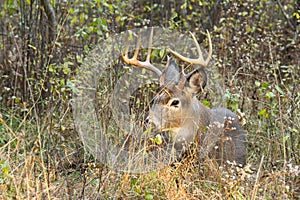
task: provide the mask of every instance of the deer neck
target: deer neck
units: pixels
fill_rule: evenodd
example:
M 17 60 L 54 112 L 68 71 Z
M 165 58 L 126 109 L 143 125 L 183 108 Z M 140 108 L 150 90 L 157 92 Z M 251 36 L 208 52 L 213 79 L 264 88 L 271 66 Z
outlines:
M 197 123 L 199 128 L 203 128 L 208 126 L 210 124 L 212 117 L 212 113 L 210 109 L 202 104 L 200 101 L 196 100 L 198 102 L 194 104 L 197 105 L 197 113 L 196 115 L 198 120 Z
M 176 141 L 179 142 L 185 141 L 186 142 L 192 142 L 194 139 L 198 131 L 202 132 L 210 123 L 211 119 L 211 113 L 210 109 L 205 106 L 199 101 L 195 98 L 193 98 L 191 110 L 192 114 L 190 118 L 186 118 L 180 128 L 173 129 L 172 131 Z

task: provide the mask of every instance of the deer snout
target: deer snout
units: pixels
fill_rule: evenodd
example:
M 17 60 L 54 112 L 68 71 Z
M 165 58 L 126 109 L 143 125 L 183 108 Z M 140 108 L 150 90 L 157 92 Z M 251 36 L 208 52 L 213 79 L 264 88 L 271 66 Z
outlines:
M 148 116 L 144 119 L 144 124 L 145 124 L 147 128 L 151 128 L 156 127 L 156 126 L 153 121 L 151 116 L 149 112 Z
M 151 109 L 147 118 L 147 122 L 155 127 L 156 129 L 161 131 L 162 130 L 165 128 L 165 122 L 166 117 L 163 110 L 164 109 L 153 107 L 153 109 Z

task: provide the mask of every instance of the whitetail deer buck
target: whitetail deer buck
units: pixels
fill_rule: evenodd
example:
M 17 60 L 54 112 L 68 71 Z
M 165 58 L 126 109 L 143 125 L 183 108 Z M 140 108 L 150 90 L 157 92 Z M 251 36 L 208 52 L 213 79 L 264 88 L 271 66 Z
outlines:
M 214 148 L 210 148 L 210 155 L 213 155 L 220 163 L 227 160 L 234 161 L 240 164 L 246 164 L 246 147 L 245 134 L 236 115 L 229 110 L 224 108 L 209 109 L 196 99 L 196 95 L 202 91 L 206 84 L 207 80 L 207 76 L 204 69 L 209 63 L 212 53 L 212 46 L 209 32 L 208 31 L 209 48 L 208 57 L 204 61 L 200 47 L 194 35 L 191 33 L 193 39 L 196 46 L 199 57 L 196 59 L 187 58 L 169 49 L 170 52 L 181 60 L 193 64 L 200 66 L 187 74 L 180 70 L 175 62 L 169 59 L 165 68 L 162 72 L 150 63 L 150 56 L 152 47 L 153 29 L 149 39 L 148 53 L 145 61 L 139 61 L 137 58 L 140 46 L 140 35 L 138 39 L 136 49 L 132 58 L 128 58 L 128 52 L 129 44 L 126 48 L 126 52 L 122 57 L 125 63 L 150 70 L 157 74 L 159 77 L 160 91 L 154 99 L 153 104 L 149 112 L 149 121 L 160 131 L 168 131 L 176 145 L 181 145 L 195 141 L 197 141 L 199 148 L 203 148 L 203 146 L 213 145 Z M 218 124 L 218 129 L 210 128 L 214 124 Z M 213 141 L 208 138 L 215 138 Z

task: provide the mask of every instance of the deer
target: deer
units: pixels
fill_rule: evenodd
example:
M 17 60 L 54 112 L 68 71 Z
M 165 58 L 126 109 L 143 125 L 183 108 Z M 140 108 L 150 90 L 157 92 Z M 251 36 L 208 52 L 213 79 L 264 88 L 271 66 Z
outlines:
M 181 147 L 196 141 L 198 149 L 208 149 L 209 155 L 215 158 L 219 163 L 223 163 L 227 161 L 232 161 L 242 165 L 246 165 L 246 138 L 245 133 L 236 114 L 225 108 L 209 108 L 200 102 L 197 97 L 204 89 L 207 83 L 207 74 L 205 70 L 211 60 L 212 54 L 212 44 L 209 32 L 207 30 L 207 35 L 209 46 L 208 57 L 204 60 L 200 46 L 194 34 L 190 32 L 198 54 L 198 58 L 189 58 L 184 56 L 169 48 L 168 51 L 180 60 L 196 67 L 192 71 L 186 74 L 183 66 L 181 70 L 173 59 L 168 58 L 167 63 L 163 71 L 151 64 L 150 57 L 152 49 L 153 29 L 150 34 L 146 60 L 142 61 L 138 60 L 138 56 L 141 43 L 140 36 L 138 37 L 135 51 L 132 58 L 129 58 L 128 53 L 129 45 L 126 47 L 125 52 L 121 57 L 126 64 L 152 71 L 159 77 L 159 90 L 153 100 L 147 119 L 148 123 L 152 123 L 157 131 L 162 132 L 168 132 L 177 147 Z

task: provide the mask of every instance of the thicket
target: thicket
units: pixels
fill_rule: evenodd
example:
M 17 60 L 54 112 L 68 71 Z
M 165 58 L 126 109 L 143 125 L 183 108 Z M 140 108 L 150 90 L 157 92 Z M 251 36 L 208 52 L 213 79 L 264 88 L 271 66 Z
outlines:
M 200 0 L 184 1 L 133 1 L 76 0 L 70 1 L 48 0 L 2 0 L 0 4 L 0 133 L 0 198 L 7 198 L 78 198 L 115 197 L 157 199 L 166 199 L 171 197 L 228 199 L 261 198 L 279 198 L 292 199 L 300 196 L 299 181 L 300 139 L 299 135 L 300 127 L 300 6 L 297 0 L 212 1 L 208 2 Z M 227 107 L 243 116 L 244 127 L 247 132 L 248 147 L 248 161 L 252 169 L 229 173 L 221 168 L 213 168 L 208 162 L 201 167 L 189 162 L 181 164 L 175 169 L 167 169 L 145 175 L 117 174 L 101 165 L 91 166 L 93 158 L 84 156 L 83 146 L 73 124 L 71 103 L 72 97 L 73 81 L 86 56 L 93 47 L 113 34 L 130 29 L 145 26 L 156 26 L 184 32 L 193 31 L 200 43 L 205 39 L 204 34 L 208 29 L 212 37 L 214 63 L 225 80 Z

